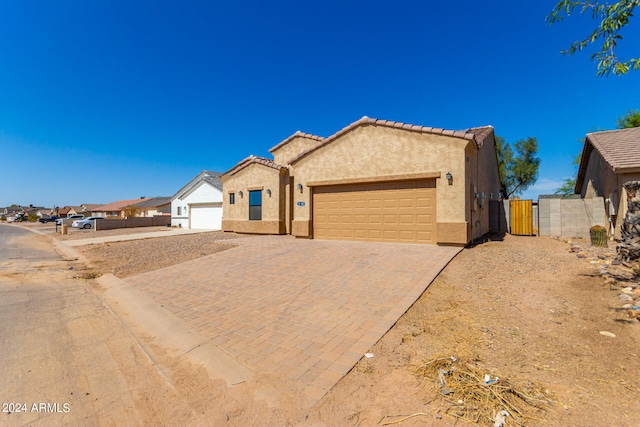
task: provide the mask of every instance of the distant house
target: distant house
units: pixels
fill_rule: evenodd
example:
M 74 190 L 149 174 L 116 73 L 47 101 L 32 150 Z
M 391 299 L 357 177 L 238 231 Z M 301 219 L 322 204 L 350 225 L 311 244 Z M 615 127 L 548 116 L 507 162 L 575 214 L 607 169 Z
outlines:
M 140 209 L 138 216 L 146 217 L 161 216 L 171 216 L 171 197 L 155 197 L 144 201 L 136 203 L 130 206 Z
M 65 206 L 61 207 L 58 207 L 56 210 L 56 215 L 60 217 L 61 218 L 66 218 L 68 215 L 71 208 L 70 206 Z
M 585 139 L 575 186 L 575 193 L 580 194 L 583 199 L 604 198 L 605 217 L 601 220 L 610 225 L 608 232 L 618 240 L 620 236 L 620 226 L 627 211 L 627 196 L 622 184 L 631 181 L 640 180 L 640 127 L 635 128 L 589 133 Z
M 204 170 L 178 191 L 171 199 L 171 204 L 172 226 L 178 226 L 183 228 L 220 230 L 222 226 L 222 222 L 223 210 L 222 205 L 223 201 L 222 186 L 219 172 Z
M 50 216 L 51 214 L 52 216 L 52 210 L 47 208 L 38 208 L 35 212 L 36 216 L 39 218 L 45 217 L 45 218 Z
M 124 209 L 136 203 L 142 202 L 150 199 L 148 198 L 141 198 L 137 199 L 123 200 L 116 201 L 106 205 L 95 207 L 97 208 L 92 209 L 91 214 L 92 216 L 113 217 L 117 217 L 124 218 L 125 214 Z
M 0 210 L 0 216 L 5 218 L 6 219 L 10 219 L 16 215 L 16 214 L 24 212 L 24 209 L 28 209 L 28 207 L 18 206 L 10 206 L 12 207 L 8 207 L 2 208 Z
M 67 216 L 74 215 L 82 215 L 86 212 L 83 208 L 82 206 L 68 206 L 69 209 L 67 213 Z
M 96 208 L 105 205 L 103 204 L 81 204 L 82 212 L 90 214 L 92 210 Z

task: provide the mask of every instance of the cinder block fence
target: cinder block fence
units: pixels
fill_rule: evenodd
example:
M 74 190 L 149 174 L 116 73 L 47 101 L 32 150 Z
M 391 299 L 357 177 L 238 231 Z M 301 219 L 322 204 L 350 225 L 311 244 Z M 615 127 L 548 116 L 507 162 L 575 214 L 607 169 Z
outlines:
M 605 212 L 605 203 L 603 197 L 597 197 L 590 199 L 584 199 L 577 195 L 540 195 L 538 200 L 539 224 L 539 235 L 544 236 L 556 236 L 590 238 L 590 228 L 595 225 L 600 225 L 608 229 L 608 223 Z

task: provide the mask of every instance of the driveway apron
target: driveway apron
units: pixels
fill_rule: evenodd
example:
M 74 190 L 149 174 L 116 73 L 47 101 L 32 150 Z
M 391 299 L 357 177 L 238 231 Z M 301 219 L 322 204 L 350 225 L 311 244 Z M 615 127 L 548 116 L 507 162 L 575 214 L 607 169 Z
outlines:
M 239 245 L 229 250 L 173 266 L 125 279 L 128 284 L 144 292 L 204 336 L 219 348 L 255 373 L 265 373 L 286 376 L 292 379 L 311 407 L 330 390 L 396 322 L 417 299 L 461 248 L 424 245 L 295 239 L 289 236 L 253 236 L 234 240 Z

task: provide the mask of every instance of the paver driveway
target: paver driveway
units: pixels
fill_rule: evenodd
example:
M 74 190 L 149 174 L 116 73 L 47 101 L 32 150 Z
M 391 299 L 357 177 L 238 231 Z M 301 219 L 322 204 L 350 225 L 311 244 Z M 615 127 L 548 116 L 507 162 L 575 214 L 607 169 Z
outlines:
M 462 249 L 456 247 L 340 241 L 303 240 L 285 236 L 253 236 L 235 240 L 239 246 L 226 251 L 126 279 L 127 283 L 146 293 L 224 351 L 252 371 L 287 376 L 292 379 L 311 405 L 328 392 L 389 329 L 417 299 L 445 266 Z

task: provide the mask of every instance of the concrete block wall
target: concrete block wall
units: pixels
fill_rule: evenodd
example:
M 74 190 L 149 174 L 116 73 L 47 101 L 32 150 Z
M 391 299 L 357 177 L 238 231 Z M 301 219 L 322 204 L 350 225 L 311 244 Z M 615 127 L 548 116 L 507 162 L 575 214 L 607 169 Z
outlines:
M 604 206 L 604 199 L 600 197 L 589 199 L 584 199 L 575 197 L 569 198 L 562 198 L 554 195 L 552 196 L 541 196 L 538 203 L 539 215 L 539 234 L 542 236 L 556 236 L 590 238 L 589 230 L 592 226 L 597 225 L 606 226 L 606 220 Z

